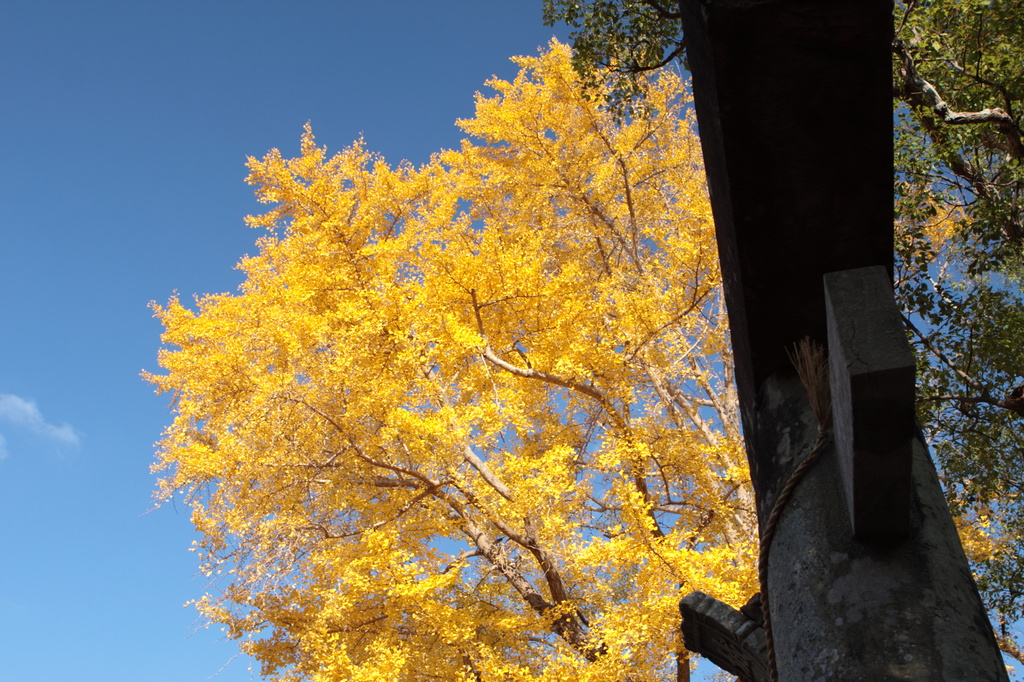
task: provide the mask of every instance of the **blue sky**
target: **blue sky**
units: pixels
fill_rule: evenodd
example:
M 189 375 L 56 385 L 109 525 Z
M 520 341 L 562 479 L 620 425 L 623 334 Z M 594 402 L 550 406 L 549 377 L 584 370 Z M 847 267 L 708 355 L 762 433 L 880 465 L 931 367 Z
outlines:
M 142 682 L 207 680 L 250 680 L 249 663 L 217 629 L 196 629 L 194 610 L 182 606 L 204 591 L 189 546 L 193 537 L 186 509 L 168 506 L 153 510 L 153 445 L 169 418 L 167 397 L 156 396 L 138 374 L 155 369 L 160 327 L 147 308 L 149 301 L 233 290 L 241 280 L 233 266 L 260 235 L 242 224 L 244 215 L 261 211 L 244 179 L 244 160 L 278 146 L 286 156 L 296 154 L 303 125 L 310 120 L 319 143 L 337 151 L 359 137 L 393 163 L 403 158 L 418 163 L 461 139 L 453 121 L 473 114 L 473 95 L 491 75 L 513 77 L 512 54 L 533 54 L 553 36 L 567 34 L 542 25 L 540 0 L 483 0 L 360 2 L 349 0 L 62 1 L 7 2 L 0 12 L 0 437 L 0 681 Z

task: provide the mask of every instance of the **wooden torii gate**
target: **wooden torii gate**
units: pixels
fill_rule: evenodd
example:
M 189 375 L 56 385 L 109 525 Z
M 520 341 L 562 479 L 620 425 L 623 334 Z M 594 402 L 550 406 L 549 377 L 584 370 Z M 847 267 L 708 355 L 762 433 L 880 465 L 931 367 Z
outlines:
M 817 441 L 818 424 L 787 354 L 805 336 L 828 348 L 834 425 L 832 436 L 795 487 L 770 541 L 766 580 L 774 654 L 764 651 L 764 631 L 745 616 L 696 592 L 682 601 L 686 644 L 750 682 L 769 678 L 773 666 L 781 680 L 1007 680 L 1007 674 L 927 451 L 914 419 L 914 363 L 892 296 L 893 246 L 893 116 L 891 68 L 892 0 L 681 0 L 684 32 L 720 250 L 746 442 L 762 535 L 783 488 Z

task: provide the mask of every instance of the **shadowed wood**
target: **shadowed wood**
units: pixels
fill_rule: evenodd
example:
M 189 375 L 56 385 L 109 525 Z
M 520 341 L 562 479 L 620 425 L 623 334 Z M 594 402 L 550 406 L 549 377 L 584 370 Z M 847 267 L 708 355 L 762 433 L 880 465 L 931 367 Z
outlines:
M 861 539 L 892 539 L 906 537 L 910 529 L 911 473 L 912 441 L 915 435 L 915 359 L 896 305 L 888 273 L 880 266 L 827 274 L 825 278 L 834 432 L 845 496 L 854 534 Z

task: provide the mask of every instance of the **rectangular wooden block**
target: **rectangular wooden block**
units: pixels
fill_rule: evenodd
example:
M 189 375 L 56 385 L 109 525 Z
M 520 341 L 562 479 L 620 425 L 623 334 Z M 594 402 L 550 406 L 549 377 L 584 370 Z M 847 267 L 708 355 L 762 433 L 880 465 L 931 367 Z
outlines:
M 909 535 L 911 491 L 912 440 L 915 436 L 915 361 L 894 299 L 891 281 L 884 266 L 874 266 L 830 273 L 824 276 L 835 444 L 837 449 L 853 532 L 858 539 L 896 539 Z

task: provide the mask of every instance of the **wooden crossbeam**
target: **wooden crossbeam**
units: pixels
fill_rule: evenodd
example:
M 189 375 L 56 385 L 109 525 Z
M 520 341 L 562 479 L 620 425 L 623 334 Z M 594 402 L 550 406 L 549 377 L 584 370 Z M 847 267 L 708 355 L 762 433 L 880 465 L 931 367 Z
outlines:
M 893 164 L 891 70 L 892 0 L 784 0 L 749 2 L 730 0 L 680 2 L 699 126 L 718 237 L 741 402 L 746 420 L 752 418 L 757 389 L 767 376 L 788 365 L 787 350 L 807 335 L 824 345 L 826 330 L 822 277 L 824 273 L 879 264 L 893 271 Z M 761 472 L 754 471 L 755 487 L 761 488 Z
M 910 529 L 912 443 L 915 435 L 915 359 L 896 305 L 888 273 L 882 266 L 876 266 L 826 274 L 824 280 L 827 319 L 834 436 L 852 528 L 859 540 L 906 538 Z

